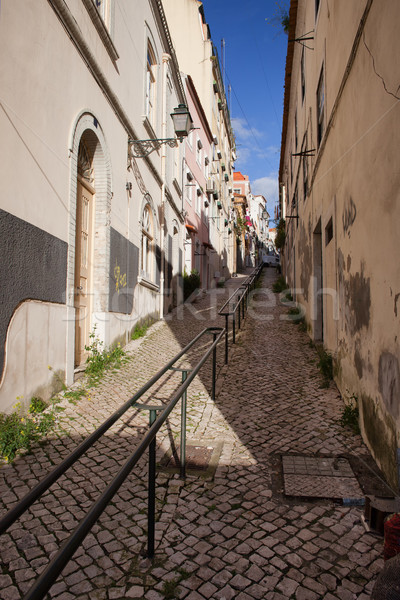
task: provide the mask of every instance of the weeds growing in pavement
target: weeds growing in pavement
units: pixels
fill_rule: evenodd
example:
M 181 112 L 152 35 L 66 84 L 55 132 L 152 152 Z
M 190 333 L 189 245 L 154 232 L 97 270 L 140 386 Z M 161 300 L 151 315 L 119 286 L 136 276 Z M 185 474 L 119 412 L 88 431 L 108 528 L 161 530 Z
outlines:
M 15 457 L 18 450 L 25 450 L 30 452 L 32 444 L 39 441 L 54 429 L 57 422 L 56 414 L 58 409 L 55 403 L 49 407 L 41 398 L 33 397 L 30 402 L 27 414 L 24 414 L 21 398 L 17 398 L 18 402 L 14 407 L 14 411 L 8 415 L 0 414 L 0 454 L 6 462 L 11 462 Z
M 287 303 L 285 302 L 291 302 L 293 301 L 293 297 L 291 293 L 292 292 L 287 292 L 286 295 L 285 293 L 281 299 L 281 302 Z
M 344 405 L 341 416 L 340 421 L 341 425 L 350 427 L 355 433 L 360 433 L 359 418 L 358 397 L 354 394 L 347 400 L 344 399 Z
M 150 323 L 146 321 L 147 322 L 145 322 L 141 324 L 136 324 L 132 333 L 131 338 L 133 340 L 135 340 L 145 336 L 150 325 Z
M 322 346 L 318 346 L 317 350 L 319 357 L 318 365 L 324 380 L 324 387 L 329 387 L 330 382 L 333 378 L 333 362 L 332 355 L 327 352 Z
M 76 404 L 81 397 L 85 395 L 86 395 L 87 391 L 85 388 L 81 387 L 76 389 L 71 389 L 64 392 L 64 397 L 68 399 L 71 404 Z
M 272 290 L 276 293 L 280 293 L 289 288 L 284 278 L 281 274 L 272 286 Z
M 105 348 L 103 342 L 99 340 L 96 334 L 96 328 L 95 326 L 89 337 L 90 337 L 91 343 L 84 348 L 90 353 L 86 361 L 86 367 L 85 372 L 89 380 L 89 385 L 96 385 L 106 370 L 119 369 L 126 355 L 119 343 L 113 348 Z

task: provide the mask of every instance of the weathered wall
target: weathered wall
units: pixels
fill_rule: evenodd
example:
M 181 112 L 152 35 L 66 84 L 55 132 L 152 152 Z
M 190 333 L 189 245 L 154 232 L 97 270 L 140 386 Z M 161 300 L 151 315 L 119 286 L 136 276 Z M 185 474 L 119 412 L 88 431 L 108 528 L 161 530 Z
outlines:
M 318 330 L 315 308 L 320 289 L 315 286 L 319 268 L 315 229 L 320 230 L 322 250 L 323 343 L 335 358 L 335 377 L 343 397 L 358 397 L 364 438 L 394 487 L 398 483 L 396 453 L 400 443 L 400 376 L 399 371 L 400 299 L 400 264 L 396 257 L 400 227 L 400 173 L 398 167 L 398 142 L 400 131 L 399 83 L 393 56 L 400 57 L 400 42 L 395 25 L 400 19 L 400 3 L 373 0 L 375 2 L 326 4 L 321 2 L 319 15 L 315 24 L 314 3 L 300 2 L 296 36 L 315 27 L 314 51 L 306 50 L 306 94 L 303 106 L 300 91 L 300 47 L 295 54 L 291 90 L 288 132 L 285 161 L 287 170 L 286 181 L 289 204 L 297 184 L 299 226 L 288 239 L 286 262 L 295 287 L 302 288 L 297 298 L 305 306 L 307 319 L 313 334 Z M 301 192 L 303 185 L 302 157 L 293 167 L 293 184 L 290 175 L 290 153 L 294 152 L 294 113 L 297 109 L 299 147 L 305 139 L 303 148 L 314 149 L 314 155 L 307 158 L 309 183 L 309 192 L 305 198 Z M 325 78 L 325 132 L 319 147 L 316 133 L 316 92 L 322 65 Z
M 1 307 L 0 318 L 0 379 L 3 372 L 5 357 L 5 346 L 7 330 L 13 314 L 19 305 L 27 299 L 38 300 L 62 304 L 66 303 L 67 244 L 54 236 L 0 209 L 0 255 L 2 259 L 0 265 L 0 303 Z

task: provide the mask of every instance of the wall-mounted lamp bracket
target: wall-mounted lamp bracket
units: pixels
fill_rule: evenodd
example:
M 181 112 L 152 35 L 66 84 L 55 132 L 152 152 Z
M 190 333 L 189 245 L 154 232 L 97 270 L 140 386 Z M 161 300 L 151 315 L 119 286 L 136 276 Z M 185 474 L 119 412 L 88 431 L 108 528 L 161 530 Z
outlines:
M 129 152 L 129 156 L 133 158 L 143 158 L 148 156 L 152 151 L 159 150 L 162 145 L 165 144 L 172 148 L 177 147 L 178 143 L 178 138 L 167 138 L 165 139 L 134 140 L 129 139 L 128 142 Z

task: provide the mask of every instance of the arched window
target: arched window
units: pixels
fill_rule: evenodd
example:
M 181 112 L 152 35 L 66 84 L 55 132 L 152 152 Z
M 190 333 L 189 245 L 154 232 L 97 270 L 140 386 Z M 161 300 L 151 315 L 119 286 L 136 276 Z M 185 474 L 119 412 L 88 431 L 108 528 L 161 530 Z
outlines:
M 149 280 L 153 279 L 154 261 L 154 242 L 153 219 L 150 206 L 148 203 L 144 208 L 142 218 L 142 233 L 141 256 L 141 273 L 143 277 Z
M 148 42 L 147 51 L 146 81 L 146 104 L 145 108 L 146 116 L 154 130 L 156 123 L 156 85 L 157 65 L 154 52 L 150 42 Z

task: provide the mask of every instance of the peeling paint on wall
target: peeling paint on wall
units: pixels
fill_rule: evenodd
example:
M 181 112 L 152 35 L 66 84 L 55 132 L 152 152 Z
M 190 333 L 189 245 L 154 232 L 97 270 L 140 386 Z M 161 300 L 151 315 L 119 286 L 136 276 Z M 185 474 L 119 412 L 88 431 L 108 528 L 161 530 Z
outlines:
M 379 362 L 379 389 L 386 407 L 390 414 L 396 419 L 400 416 L 400 376 L 399 361 L 396 356 L 389 352 L 383 352 L 380 357 Z
M 363 424 L 368 441 L 374 451 L 378 464 L 385 474 L 390 484 L 396 489 L 398 484 L 396 455 L 397 457 L 396 429 L 392 418 L 388 415 L 384 416 L 380 415 L 374 400 L 368 396 L 363 395 L 360 399 L 361 401 Z
M 359 378 L 362 379 L 364 367 L 364 361 L 361 354 L 361 343 L 358 339 L 355 345 L 354 356 L 354 362 Z
M 364 264 L 361 265 L 361 271 L 353 275 L 350 274 L 348 278 L 345 277 L 344 260 L 342 252 L 338 251 L 339 271 L 339 290 L 341 303 L 344 304 L 346 330 L 352 337 L 364 327 L 368 328 L 370 323 L 371 303 L 370 278 L 366 278 L 364 274 Z
M 397 303 L 400 297 L 400 293 L 399 293 L 395 295 L 394 302 L 394 313 L 396 317 L 398 316 L 397 307 Z
M 357 211 L 356 206 L 351 196 L 349 200 L 345 205 L 342 216 L 343 230 L 345 235 L 347 234 L 350 238 L 350 232 L 351 228 L 355 221 L 357 216 Z

